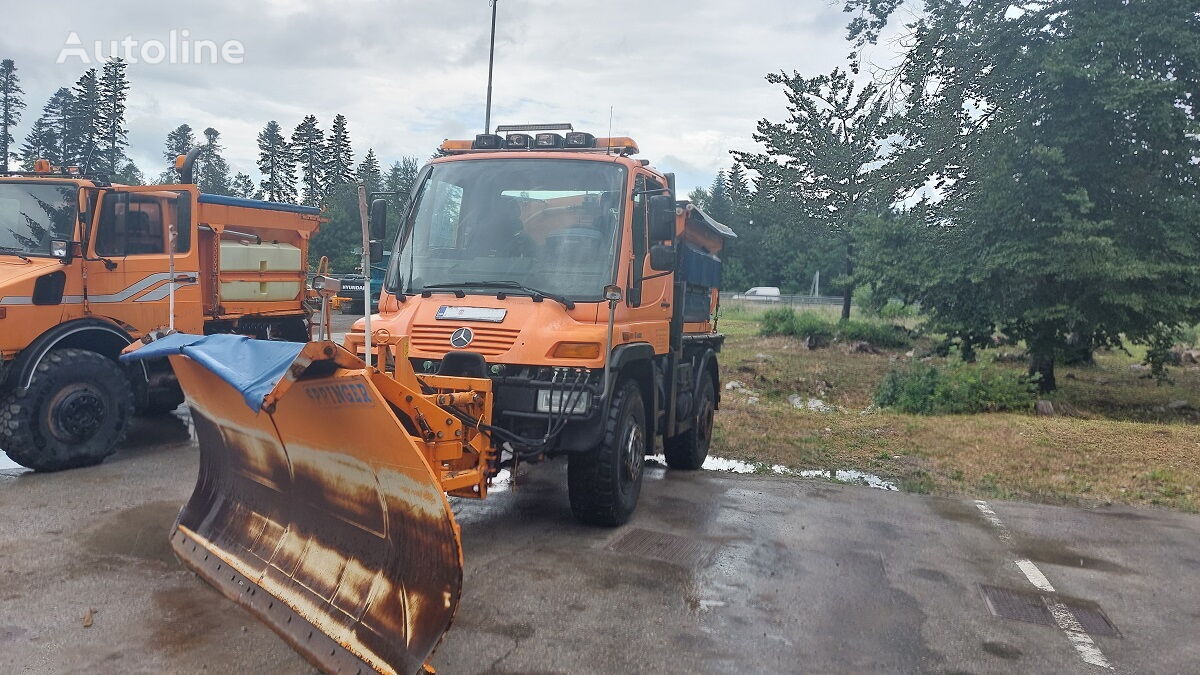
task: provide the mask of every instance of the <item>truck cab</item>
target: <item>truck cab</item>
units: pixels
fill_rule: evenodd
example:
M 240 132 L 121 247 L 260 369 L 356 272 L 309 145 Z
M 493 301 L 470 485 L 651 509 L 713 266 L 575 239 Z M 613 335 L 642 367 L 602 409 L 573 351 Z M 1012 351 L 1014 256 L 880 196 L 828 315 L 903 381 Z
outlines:
M 483 134 L 470 141 L 445 141 L 441 156 L 422 169 L 392 250 L 373 330 L 409 336 L 408 356 L 419 373 L 490 377 L 495 395 L 493 419 L 509 463 L 567 456 L 571 509 L 584 522 L 612 525 L 627 521 L 637 503 L 645 457 L 656 453 L 659 441 L 671 468 L 698 469 L 706 457 L 719 395 L 717 357 L 724 339 L 714 326 L 721 264 L 718 255 L 725 241 L 737 235 L 687 202 L 675 199 L 674 178 L 635 158 L 637 144 L 630 138 L 597 138 L 584 132 Z

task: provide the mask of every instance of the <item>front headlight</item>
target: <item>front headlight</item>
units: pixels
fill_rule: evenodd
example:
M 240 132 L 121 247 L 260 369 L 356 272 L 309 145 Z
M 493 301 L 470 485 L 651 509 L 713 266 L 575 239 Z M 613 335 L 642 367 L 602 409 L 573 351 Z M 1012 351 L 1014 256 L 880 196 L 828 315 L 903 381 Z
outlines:
M 586 414 L 590 407 L 591 401 L 591 392 L 582 391 L 570 392 L 562 390 L 539 389 L 537 396 L 537 412 L 549 414 L 560 414 L 564 412 L 579 415 Z M 566 405 L 574 403 L 570 409 L 566 411 Z

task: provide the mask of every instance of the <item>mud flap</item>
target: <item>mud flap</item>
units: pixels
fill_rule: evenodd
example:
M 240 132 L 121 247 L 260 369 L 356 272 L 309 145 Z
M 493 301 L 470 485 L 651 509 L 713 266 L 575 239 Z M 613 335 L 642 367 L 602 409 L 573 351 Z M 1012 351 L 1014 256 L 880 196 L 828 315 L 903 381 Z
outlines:
M 200 576 L 264 621 L 316 666 L 330 673 L 418 673 L 450 624 L 461 593 L 462 555 L 458 528 L 435 471 L 365 370 L 328 368 L 329 376 L 300 378 L 258 413 L 245 404 L 243 394 L 204 366 L 185 356 L 171 355 L 171 362 L 189 401 L 200 450 L 200 468 L 196 489 L 180 514 L 170 540 L 177 556 Z

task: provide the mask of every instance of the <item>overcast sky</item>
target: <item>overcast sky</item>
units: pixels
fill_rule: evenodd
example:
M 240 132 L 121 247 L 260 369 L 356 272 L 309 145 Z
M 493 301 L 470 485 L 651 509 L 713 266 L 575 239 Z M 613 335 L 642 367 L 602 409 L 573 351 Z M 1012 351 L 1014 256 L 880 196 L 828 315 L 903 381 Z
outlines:
M 268 120 L 277 120 L 289 133 L 306 113 L 316 114 L 325 133 L 335 113 L 347 115 L 357 162 L 372 147 L 385 165 L 406 153 L 426 159 L 443 138 L 469 138 L 483 129 L 490 8 L 487 0 L 402 1 L 370 0 L 201 0 L 151 3 L 110 0 L 102 3 L 5 2 L 0 30 L 0 57 L 16 60 L 29 108 L 15 134 L 20 142 L 54 89 L 72 84 L 87 67 L 75 51 L 57 63 L 72 31 L 90 53 L 95 41 L 169 41 L 171 29 L 194 40 L 237 41 L 245 49 L 240 63 L 200 64 L 136 63 L 130 66 L 129 154 L 150 178 L 163 170 L 161 154 L 166 132 L 184 122 L 199 131 L 210 125 L 221 131 L 230 165 L 255 177 L 256 135 Z M 633 136 L 656 167 L 678 173 L 681 189 L 708 184 L 717 170 L 730 165 L 729 149 L 750 149 L 756 120 L 783 117 L 786 103 L 780 88 L 765 83 L 764 74 L 783 69 L 816 75 L 844 62 L 846 17 L 836 0 L 684 0 L 583 2 L 560 0 L 499 0 L 493 123 L 573 122 L 576 129 L 605 135 L 612 106 L 612 134 Z

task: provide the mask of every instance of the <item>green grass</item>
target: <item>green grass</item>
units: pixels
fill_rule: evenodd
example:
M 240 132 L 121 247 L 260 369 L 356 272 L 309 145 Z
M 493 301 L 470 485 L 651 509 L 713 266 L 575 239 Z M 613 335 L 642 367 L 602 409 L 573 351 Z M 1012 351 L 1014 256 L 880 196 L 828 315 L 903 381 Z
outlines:
M 1058 368 L 1059 390 L 1050 396 L 1059 415 L 1044 418 L 1025 412 L 943 415 L 914 415 L 870 409 L 878 383 L 892 370 L 922 359 L 906 357 L 907 350 L 888 349 L 879 354 L 852 353 L 842 344 L 809 351 L 797 337 L 759 335 L 758 314 L 723 314 L 718 327 L 728 338 L 720 357 L 723 382 L 737 380 L 760 398 L 757 404 L 748 404 L 746 391 L 723 391 L 712 448 L 713 455 L 797 469 L 859 469 L 893 480 L 910 492 L 1066 503 L 1118 502 L 1168 507 L 1195 513 L 1200 504 L 1200 370 L 1171 368 L 1171 382 L 1162 385 L 1128 368 L 1141 360 L 1138 352 L 1099 351 L 1095 366 Z M 820 413 L 794 409 L 787 400 L 790 395 L 822 399 L 840 412 Z M 910 348 L 918 355 L 929 352 L 934 341 L 922 336 Z M 1018 375 L 1025 367 L 1020 362 L 995 365 Z M 923 363 L 942 366 L 954 359 L 931 358 Z M 1169 402 L 1189 399 L 1187 408 L 1168 408 Z

